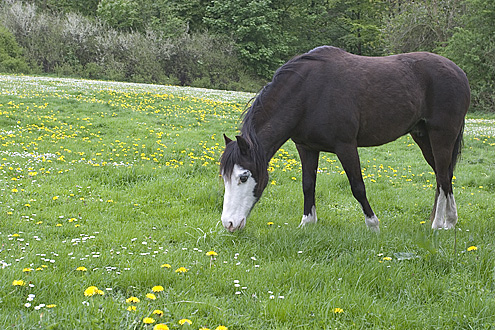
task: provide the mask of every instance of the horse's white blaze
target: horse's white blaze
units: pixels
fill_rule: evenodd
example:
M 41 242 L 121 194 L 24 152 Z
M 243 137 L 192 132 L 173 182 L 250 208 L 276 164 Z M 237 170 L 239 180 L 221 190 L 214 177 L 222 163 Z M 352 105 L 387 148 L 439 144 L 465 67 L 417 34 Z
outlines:
M 448 194 L 448 197 L 441 188 L 437 201 L 435 216 L 432 225 L 432 229 L 450 229 L 454 227 L 457 221 L 457 210 L 456 205 L 453 194 Z
M 232 232 L 245 226 L 248 215 L 257 200 L 254 193 L 256 182 L 252 176 L 249 176 L 246 182 L 241 182 L 240 178 L 247 170 L 236 164 L 233 169 L 231 177 L 227 178 L 223 176 L 225 188 L 222 216 L 221 217 L 222 223 L 226 229 Z
M 297 227 L 302 227 L 306 224 L 311 223 L 315 223 L 317 222 L 317 218 L 315 206 L 313 204 L 313 206 L 309 214 L 307 215 L 303 215 L 300 225 Z
M 365 222 L 368 228 L 369 229 L 375 232 L 379 232 L 379 220 L 376 216 L 376 215 L 371 216 L 373 217 L 369 217 L 365 216 Z

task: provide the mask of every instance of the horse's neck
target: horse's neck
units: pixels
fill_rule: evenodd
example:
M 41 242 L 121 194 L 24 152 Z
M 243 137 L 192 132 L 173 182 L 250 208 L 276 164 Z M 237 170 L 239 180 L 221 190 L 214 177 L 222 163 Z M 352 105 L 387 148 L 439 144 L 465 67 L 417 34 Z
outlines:
M 265 155 L 266 160 L 269 161 L 286 141 L 290 138 L 290 131 L 287 127 L 288 125 L 281 124 L 280 121 L 275 118 L 269 118 L 259 125 L 256 133 L 258 138 L 259 142 L 263 148 Z

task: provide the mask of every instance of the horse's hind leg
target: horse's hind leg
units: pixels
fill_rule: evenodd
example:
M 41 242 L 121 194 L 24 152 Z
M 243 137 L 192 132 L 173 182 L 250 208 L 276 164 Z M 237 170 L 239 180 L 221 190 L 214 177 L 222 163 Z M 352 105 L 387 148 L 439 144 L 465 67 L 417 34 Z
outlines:
M 379 221 L 370 206 L 366 196 L 366 192 L 364 182 L 362 176 L 358 152 L 356 146 L 341 146 L 335 151 L 345 171 L 349 181 L 353 195 L 360 204 L 365 215 L 365 222 L 368 228 L 379 233 Z
M 317 218 L 315 206 L 315 192 L 316 180 L 319 156 L 319 152 L 317 151 L 310 150 L 300 145 L 296 144 L 297 149 L 299 153 L 302 165 L 302 179 L 304 199 L 304 211 L 300 226 L 301 227 L 308 223 L 317 223 Z
M 448 229 L 453 228 L 457 222 L 457 209 L 453 193 L 452 184 L 454 160 L 457 155 L 453 155 L 457 149 L 455 144 L 460 142 L 461 133 L 453 134 L 452 132 L 440 131 L 430 131 L 430 140 L 435 162 L 435 171 L 437 184 L 436 199 L 436 204 L 434 210 L 434 216 L 432 224 L 432 229 L 439 229 L 443 228 Z
M 432 169 L 436 172 L 435 167 L 435 160 L 433 154 L 432 147 L 431 147 L 429 134 L 424 121 L 419 122 L 410 133 L 415 142 L 417 143 L 420 148 L 425 159 Z M 434 202 L 433 208 L 431 212 L 430 217 L 431 223 L 433 223 L 435 216 L 439 194 L 439 188 L 437 185 Z

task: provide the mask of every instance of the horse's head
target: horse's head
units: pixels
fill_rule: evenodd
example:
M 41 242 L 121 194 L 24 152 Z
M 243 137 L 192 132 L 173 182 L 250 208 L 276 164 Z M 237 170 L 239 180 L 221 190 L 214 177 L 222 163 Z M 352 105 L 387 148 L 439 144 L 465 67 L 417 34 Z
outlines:
M 223 208 L 221 219 L 223 224 L 226 229 L 232 232 L 245 226 L 247 218 L 251 210 L 259 199 L 268 182 L 267 164 L 260 146 L 255 144 L 251 141 L 240 136 L 236 136 L 236 141 L 233 141 L 224 135 L 226 147 L 221 159 L 220 171 L 224 181 L 225 189 Z

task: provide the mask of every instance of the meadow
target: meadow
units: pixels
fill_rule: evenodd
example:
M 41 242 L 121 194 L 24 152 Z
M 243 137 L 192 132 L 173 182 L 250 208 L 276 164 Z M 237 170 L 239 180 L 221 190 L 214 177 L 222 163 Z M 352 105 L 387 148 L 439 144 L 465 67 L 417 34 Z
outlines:
M 244 110 L 254 94 L 180 87 L 66 79 L 0 75 L 0 329 L 339 329 L 495 329 L 495 210 L 493 195 L 495 188 L 495 117 L 470 113 L 466 124 L 463 153 L 453 181 L 460 222 L 454 230 L 431 231 L 429 217 L 433 203 L 435 178 L 414 142 L 408 135 L 381 147 L 360 149 L 362 171 L 371 204 L 381 221 L 380 235 L 367 230 L 359 204 L 353 198 L 343 169 L 333 154 L 321 154 L 316 194 L 319 223 L 297 229 L 302 215 L 301 167 L 295 147 L 289 140 L 270 162 L 270 182 L 263 196 L 253 211 L 244 230 L 229 234 L 220 223 L 224 188 L 218 173 L 218 161 L 223 149 L 223 133 L 235 136 Z

